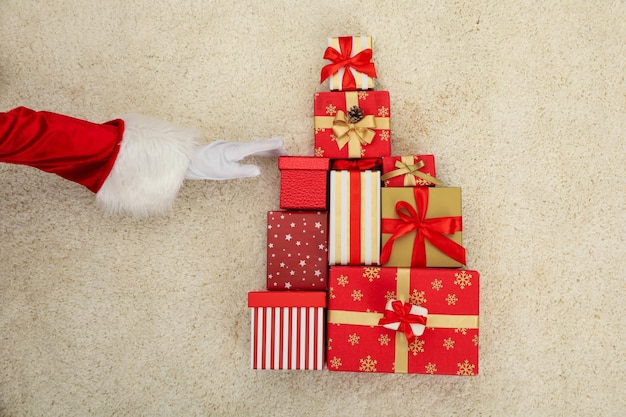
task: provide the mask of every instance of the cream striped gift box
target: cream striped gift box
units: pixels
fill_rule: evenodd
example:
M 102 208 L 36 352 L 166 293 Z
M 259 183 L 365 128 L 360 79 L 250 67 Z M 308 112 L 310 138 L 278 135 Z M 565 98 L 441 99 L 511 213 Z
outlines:
M 380 252 L 380 203 L 381 187 L 379 171 L 364 171 L 330 170 L 329 232 L 329 265 L 378 265 Z
M 251 314 L 251 369 L 296 370 L 322 370 L 324 366 L 325 336 L 324 318 L 326 303 L 326 292 L 297 291 L 289 292 L 265 291 L 267 292 L 249 292 L 248 297 L 248 304 Z

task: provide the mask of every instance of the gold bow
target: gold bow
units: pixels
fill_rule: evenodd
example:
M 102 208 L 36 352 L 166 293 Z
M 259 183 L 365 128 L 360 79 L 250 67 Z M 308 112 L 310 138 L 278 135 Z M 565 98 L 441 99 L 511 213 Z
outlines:
M 418 170 L 424 166 L 424 162 L 420 159 L 416 164 L 411 164 L 401 161 L 396 161 L 395 164 L 396 170 L 387 173 L 381 176 L 382 181 L 401 175 L 409 175 L 409 177 L 413 181 L 409 181 L 409 184 L 405 184 L 405 186 L 416 186 L 415 177 L 418 177 L 427 182 L 439 185 L 443 184 L 443 182 L 434 177 L 420 171 Z
M 376 133 L 371 129 L 376 127 L 376 122 L 374 116 L 370 115 L 366 116 L 357 123 L 350 123 L 344 111 L 339 110 L 333 120 L 332 127 L 339 149 L 342 149 L 346 144 L 350 143 L 349 148 L 349 154 L 351 158 L 360 157 L 361 146 L 365 146 L 371 143 Z M 358 154 L 354 155 L 355 151 Z

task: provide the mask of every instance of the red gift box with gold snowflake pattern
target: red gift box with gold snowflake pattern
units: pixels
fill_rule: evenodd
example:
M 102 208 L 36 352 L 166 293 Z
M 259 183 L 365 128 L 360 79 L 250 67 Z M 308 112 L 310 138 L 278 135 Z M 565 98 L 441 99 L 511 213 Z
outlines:
M 407 268 L 348 266 L 338 266 L 330 268 L 327 326 L 327 366 L 330 371 L 464 375 L 474 375 L 478 374 L 479 273 L 475 271 L 438 268 Z M 414 333 L 412 323 L 419 323 L 424 334 Z M 419 315 L 410 313 L 419 307 L 426 312 Z M 389 328 L 388 322 L 394 322 L 396 330 Z M 394 309 L 389 309 L 389 304 L 394 305 Z
M 391 155 L 390 106 L 390 97 L 388 91 L 350 91 L 346 92 L 320 92 L 315 94 L 314 99 L 315 156 L 333 159 L 366 158 L 376 158 Z
M 381 179 L 385 187 L 412 187 L 441 185 L 443 183 L 436 178 L 435 160 L 434 155 L 417 155 L 391 156 L 382 158 L 382 174 Z

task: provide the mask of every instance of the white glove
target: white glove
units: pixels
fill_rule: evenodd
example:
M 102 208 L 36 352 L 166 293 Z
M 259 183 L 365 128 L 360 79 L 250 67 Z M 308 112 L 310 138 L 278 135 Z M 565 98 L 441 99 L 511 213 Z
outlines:
M 250 164 L 240 164 L 239 161 L 248 156 L 263 156 L 276 157 L 287 153 L 282 149 L 283 143 L 283 138 L 273 138 L 265 140 L 250 142 L 228 142 L 220 140 L 198 148 L 192 158 L 185 176 L 186 179 L 219 180 L 223 180 L 259 176 L 260 170 L 256 165 Z

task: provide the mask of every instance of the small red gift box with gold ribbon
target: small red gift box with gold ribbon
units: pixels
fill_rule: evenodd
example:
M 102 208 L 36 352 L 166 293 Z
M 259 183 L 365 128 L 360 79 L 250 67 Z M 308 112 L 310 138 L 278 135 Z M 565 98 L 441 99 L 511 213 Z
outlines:
M 380 259 L 381 265 L 403 267 L 459 267 L 465 265 L 466 255 L 462 242 L 462 214 L 461 189 L 457 187 L 384 187 L 381 190 L 381 218 L 382 247 Z
M 474 375 L 478 374 L 479 300 L 479 273 L 475 271 L 438 268 L 401 268 L 354 266 L 337 266 L 330 269 L 327 326 L 327 366 L 330 371 L 374 372 L 461 375 Z
M 328 47 L 325 51 L 324 55 L 324 59 L 332 61 L 322 68 L 320 82 L 324 82 L 326 79 L 330 78 L 329 84 L 330 90 L 348 91 L 355 90 L 365 90 L 374 88 L 374 82 L 373 78 L 377 76 L 374 63 L 372 61 L 372 41 L 370 36 L 346 36 L 342 37 L 334 37 L 328 39 Z
M 435 160 L 434 155 L 408 155 L 404 156 L 391 156 L 382 158 L 382 174 L 381 179 L 385 187 L 408 187 L 441 185 L 443 183 L 436 178 Z
M 390 108 L 390 97 L 388 91 L 350 91 L 348 92 L 324 92 L 316 93 L 314 97 L 314 128 L 315 156 L 336 159 L 363 158 L 378 158 L 391 155 Z

